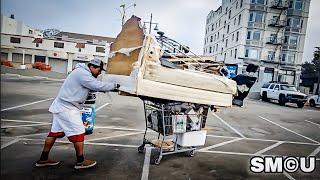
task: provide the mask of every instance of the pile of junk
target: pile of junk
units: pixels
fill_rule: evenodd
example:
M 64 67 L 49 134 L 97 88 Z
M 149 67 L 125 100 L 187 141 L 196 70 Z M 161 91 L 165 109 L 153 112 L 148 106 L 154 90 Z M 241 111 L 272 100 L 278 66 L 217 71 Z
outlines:
M 120 84 L 119 95 L 136 96 L 140 98 L 144 101 L 145 115 L 147 124 L 146 129 L 150 128 L 158 132 L 164 136 L 168 135 L 186 133 L 194 131 L 199 131 L 204 128 L 207 115 L 209 109 L 214 110 L 220 107 L 231 107 L 232 105 L 243 106 L 243 101 L 247 96 L 250 89 L 256 81 L 256 77 L 250 75 L 257 71 L 258 66 L 251 64 L 247 66 L 247 73 L 228 78 L 223 62 L 216 61 L 213 57 L 196 55 L 187 47 L 165 36 L 163 32 L 158 32 L 157 35 L 148 34 L 142 27 L 141 19 L 133 15 L 123 26 L 121 31 L 111 45 L 107 65 L 107 75 L 102 79 Z M 188 146 L 193 147 L 204 143 L 192 145 L 185 144 L 184 138 L 188 136 L 176 136 L 176 142 L 181 146 Z M 148 142 L 144 136 L 143 144 L 139 151 L 143 149 L 144 145 Z

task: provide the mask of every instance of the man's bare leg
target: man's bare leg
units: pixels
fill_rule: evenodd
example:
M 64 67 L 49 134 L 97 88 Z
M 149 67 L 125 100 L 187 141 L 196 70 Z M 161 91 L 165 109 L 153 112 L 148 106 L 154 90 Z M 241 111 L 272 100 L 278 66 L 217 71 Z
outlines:
M 49 153 L 51 149 L 55 142 L 56 138 L 57 137 L 47 137 L 45 140 L 45 142 L 42 153 L 41 154 L 40 160 L 37 161 L 36 166 L 38 167 L 47 166 L 51 166 L 59 164 L 59 161 L 53 161 L 48 159 Z
M 77 162 L 74 168 L 77 169 L 89 168 L 94 166 L 96 165 L 96 161 L 92 160 L 84 159 L 84 143 L 83 141 L 81 142 L 74 142 L 74 146 L 76 151 L 77 161 Z

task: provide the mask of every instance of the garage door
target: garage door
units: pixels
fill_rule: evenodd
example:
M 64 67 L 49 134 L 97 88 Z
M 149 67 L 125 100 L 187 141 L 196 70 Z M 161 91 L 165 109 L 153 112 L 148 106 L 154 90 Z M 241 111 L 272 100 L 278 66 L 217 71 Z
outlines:
M 68 66 L 67 60 L 54 58 L 49 58 L 49 65 L 50 65 L 52 69 L 51 70 L 55 72 L 63 73 L 67 73 L 67 64 Z
M 88 64 L 88 61 L 74 60 L 72 62 L 72 68 L 74 68 L 77 63 L 83 63 Z

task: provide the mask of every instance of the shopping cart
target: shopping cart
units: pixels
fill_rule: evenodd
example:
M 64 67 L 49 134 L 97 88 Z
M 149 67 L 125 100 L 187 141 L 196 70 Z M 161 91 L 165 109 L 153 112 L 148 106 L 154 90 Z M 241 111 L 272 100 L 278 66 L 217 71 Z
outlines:
M 193 157 L 197 146 L 203 146 L 205 142 L 206 136 L 206 131 L 201 129 L 205 127 L 205 123 L 207 116 L 209 106 L 203 105 L 199 105 L 187 103 L 175 102 L 164 101 L 155 99 L 142 99 L 144 104 L 145 117 L 146 125 L 142 145 L 138 147 L 138 152 L 143 153 L 146 144 L 149 144 L 159 149 L 159 156 L 155 159 L 154 164 L 159 165 L 163 156 L 172 154 L 185 152 L 187 156 Z M 148 129 L 152 130 L 158 133 L 157 139 L 151 140 L 146 138 Z

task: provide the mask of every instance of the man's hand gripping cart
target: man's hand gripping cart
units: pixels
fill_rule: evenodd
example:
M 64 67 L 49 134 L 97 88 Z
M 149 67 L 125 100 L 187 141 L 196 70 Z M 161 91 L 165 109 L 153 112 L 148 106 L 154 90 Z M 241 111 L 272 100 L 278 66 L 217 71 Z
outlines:
M 143 153 L 146 144 L 150 144 L 154 147 L 159 148 L 159 156 L 155 159 L 154 164 L 159 165 L 163 156 L 172 154 L 185 152 L 187 156 L 193 157 L 197 146 L 202 146 L 205 144 L 206 134 L 206 130 L 202 130 L 204 129 L 206 120 L 209 106 L 189 103 L 175 102 L 156 99 L 142 99 L 144 104 L 146 127 L 144 134 L 143 141 L 142 145 L 138 147 L 138 152 Z M 148 129 L 152 130 L 158 134 L 157 139 L 149 140 L 146 138 Z

